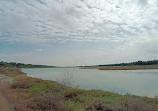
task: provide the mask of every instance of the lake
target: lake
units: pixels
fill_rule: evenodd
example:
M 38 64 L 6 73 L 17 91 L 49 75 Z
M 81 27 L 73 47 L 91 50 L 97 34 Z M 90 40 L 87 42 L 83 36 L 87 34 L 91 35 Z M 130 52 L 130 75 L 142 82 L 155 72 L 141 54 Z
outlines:
M 27 73 L 27 76 L 39 78 L 45 80 L 51 80 L 56 81 L 61 83 L 64 80 L 68 81 L 72 87 L 77 87 L 77 86 L 82 89 L 99 89 L 107 91 L 109 91 L 121 94 L 127 94 L 127 93 L 135 95 L 142 96 L 154 97 L 158 95 L 158 69 L 144 70 L 107 70 L 89 69 L 69 68 L 34 68 L 32 69 L 22 69 L 23 72 Z

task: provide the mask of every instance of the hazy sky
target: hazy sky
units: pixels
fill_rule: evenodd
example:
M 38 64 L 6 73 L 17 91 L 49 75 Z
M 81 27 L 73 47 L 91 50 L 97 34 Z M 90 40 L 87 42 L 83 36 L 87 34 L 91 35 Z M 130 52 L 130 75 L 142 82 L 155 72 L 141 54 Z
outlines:
M 11 61 L 29 63 L 37 64 L 60 65 L 83 65 L 104 64 L 124 62 L 128 62 L 140 60 L 149 60 L 158 59 L 158 0 L 0 0 L 0 60 L 7 61 Z

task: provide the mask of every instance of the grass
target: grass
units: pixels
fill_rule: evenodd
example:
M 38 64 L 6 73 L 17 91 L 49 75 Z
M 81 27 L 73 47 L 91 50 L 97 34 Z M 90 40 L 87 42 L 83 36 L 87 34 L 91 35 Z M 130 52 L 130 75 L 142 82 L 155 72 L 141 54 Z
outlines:
M 82 103 L 84 103 L 90 101 L 94 101 L 98 100 L 102 101 L 107 104 L 109 104 L 116 100 L 117 99 L 123 96 L 121 96 L 121 95 L 109 92 L 107 92 L 100 90 L 85 90 L 75 89 L 71 89 L 70 91 L 69 89 L 67 93 L 66 91 L 65 97 L 74 101 L 78 101 Z
M 64 107 L 65 111 L 84 111 L 84 108 L 80 102 L 74 102 L 69 100 L 67 101 L 66 102 Z
M 6 69 L 5 68 L 6 75 L 10 75 L 10 71 L 15 74 L 11 75 L 14 79 L 12 86 L 11 84 L 11 89 L 15 92 L 17 92 L 16 99 L 20 99 L 19 104 L 21 104 L 21 98 L 27 98 L 28 100 L 22 104 L 33 110 L 51 111 L 55 110 L 56 111 L 120 111 L 118 110 L 125 111 L 157 111 L 158 109 L 158 98 L 153 98 L 143 97 L 128 95 L 120 95 L 115 93 L 99 90 L 87 90 L 77 89 L 65 86 L 53 81 L 42 80 L 40 79 L 28 77 L 17 69 L 16 68 L 14 72 L 14 69 L 6 71 Z M 0 73 L 3 72 L 4 69 L 0 69 Z
M 45 84 L 39 83 L 37 83 L 35 84 L 30 87 L 29 88 L 29 92 L 32 96 L 33 95 L 37 94 L 42 95 L 49 91 L 48 86 Z
M 107 92 L 100 90 L 86 90 L 74 89 L 70 89 L 72 90 L 68 90 L 65 94 L 65 96 L 67 99 L 68 100 L 75 103 L 80 103 L 80 107 L 84 107 L 84 110 L 81 111 L 88 110 L 93 110 L 95 111 L 96 110 L 95 106 L 96 108 L 98 104 L 98 106 L 101 105 L 103 107 L 107 107 L 116 100 L 123 97 L 122 95 L 121 97 L 121 95 L 109 92 Z

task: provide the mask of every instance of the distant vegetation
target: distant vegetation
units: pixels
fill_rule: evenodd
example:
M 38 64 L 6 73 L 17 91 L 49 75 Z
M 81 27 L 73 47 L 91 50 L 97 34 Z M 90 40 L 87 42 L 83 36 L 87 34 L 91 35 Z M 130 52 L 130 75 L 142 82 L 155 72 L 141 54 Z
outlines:
M 0 67 L 5 67 L 18 68 L 50 68 L 55 66 L 40 65 L 24 64 L 24 63 L 8 62 L 10 63 L 1 61 L 0 63 Z
M 112 64 L 99 65 L 87 66 L 77 66 L 80 67 L 92 67 L 105 66 L 132 66 L 145 65 L 158 65 L 158 60 L 152 60 L 150 61 L 139 61 L 127 63 L 124 63 Z
M 158 65 L 158 60 L 152 60 L 150 61 L 139 61 L 127 63 L 111 64 L 105 65 L 98 65 L 101 66 L 127 66 L 140 65 Z

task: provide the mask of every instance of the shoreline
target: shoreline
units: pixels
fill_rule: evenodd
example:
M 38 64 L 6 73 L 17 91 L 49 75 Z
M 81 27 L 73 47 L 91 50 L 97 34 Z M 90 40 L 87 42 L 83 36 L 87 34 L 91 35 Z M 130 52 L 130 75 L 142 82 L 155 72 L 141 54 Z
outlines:
M 141 70 L 154 69 L 158 69 L 158 65 L 143 65 L 137 66 L 139 65 L 135 66 L 137 65 L 133 66 L 93 66 L 79 67 L 82 69 L 92 69 L 105 70 Z
M 36 78 L 27 77 L 25 73 L 21 72 L 21 70 L 19 69 L 0 69 L 0 74 L 4 73 L 4 75 L 8 76 L 12 78 L 13 78 L 13 83 L 8 87 L 7 91 L 6 91 L 9 97 L 14 103 L 15 109 L 22 111 L 32 111 L 36 110 L 40 108 L 45 108 L 52 109 L 47 111 L 54 111 L 52 110 L 59 111 L 89 111 L 90 108 L 91 110 L 92 111 L 93 107 L 95 111 L 115 111 L 115 106 L 116 104 L 119 106 L 124 107 L 126 106 L 121 106 L 122 102 L 129 101 L 135 102 L 133 104 L 137 105 L 139 101 L 140 102 L 144 104 L 143 106 L 138 106 L 141 108 L 148 105 L 154 109 L 158 109 L 158 102 L 157 104 L 158 99 L 156 98 L 143 97 L 139 96 L 127 95 L 122 95 L 114 93 L 101 90 L 89 90 L 77 89 L 62 85 L 54 81 L 44 80 L 43 80 Z M 104 110 L 99 110 L 99 108 L 103 109 Z M 48 104 L 52 104 L 49 107 Z M 149 111 L 157 111 L 155 110 L 151 110 Z

